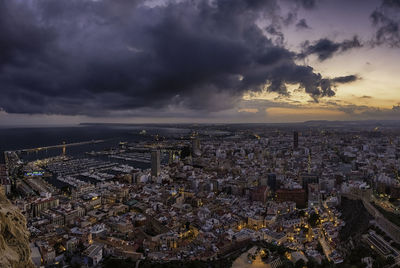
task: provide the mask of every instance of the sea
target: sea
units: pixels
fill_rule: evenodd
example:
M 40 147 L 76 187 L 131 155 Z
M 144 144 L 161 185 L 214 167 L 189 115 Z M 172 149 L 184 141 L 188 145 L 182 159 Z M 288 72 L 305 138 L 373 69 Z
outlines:
M 17 127 L 0 127 L 0 163 L 4 163 L 4 151 L 10 151 L 34 148 L 56 145 L 73 143 L 97 140 L 104 140 L 104 142 L 98 143 L 93 143 L 66 147 L 66 154 L 78 158 L 86 157 L 85 152 L 97 151 L 116 147 L 121 142 L 126 142 L 131 143 L 149 140 L 154 140 L 156 134 L 160 137 L 174 137 L 190 133 L 191 129 L 167 126 L 137 125 L 112 125 L 94 124 L 92 125 L 53 126 Z M 31 161 L 61 155 L 63 148 L 55 148 L 27 154 L 21 154 L 22 160 Z M 132 166 L 142 168 L 148 167 L 142 163 L 128 163 Z

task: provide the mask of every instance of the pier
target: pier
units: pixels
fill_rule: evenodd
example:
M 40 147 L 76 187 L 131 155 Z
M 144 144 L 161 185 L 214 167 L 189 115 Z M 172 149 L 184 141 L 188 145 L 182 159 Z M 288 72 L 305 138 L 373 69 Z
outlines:
M 50 149 L 62 148 L 64 153 L 65 153 L 65 149 L 68 147 L 84 145 L 89 144 L 95 144 L 104 142 L 106 140 L 90 140 L 92 141 L 87 141 L 72 143 L 68 143 L 68 144 L 64 142 L 63 144 L 54 145 L 41 147 L 26 149 L 18 150 L 15 152 L 20 153 L 28 153 L 37 152 Z

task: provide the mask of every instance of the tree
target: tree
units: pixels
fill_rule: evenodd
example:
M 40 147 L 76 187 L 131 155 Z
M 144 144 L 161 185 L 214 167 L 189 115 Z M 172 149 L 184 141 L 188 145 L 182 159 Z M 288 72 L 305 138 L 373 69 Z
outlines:
M 282 260 L 282 264 L 278 267 L 281 268 L 293 268 L 294 266 L 292 262 L 288 260 L 284 260 L 283 262 Z
M 315 213 L 312 213 L 309 218 L 308 221 L 308 222 L 310 225 L 310 226 L 314 228 L 315 227 L 316 227 L 319 222 L 319 215 Z
M 316 248 L 319 253 L 324 254 L 322 246 L 320 242 L 318 242 L 317 247 L 318 248 Z
M 388 256 L 390 257 L 386 258 L 386 263 L 387 265 L 391 265 L 395 264 L 395 260 L 393 256 Z
M 317 268 L 319 264 L 318 264 L 316 260 L 310 257 L 308 260 L 307 264 L 307 268 Z
M 386 261 L 383 257 L 379 256 L 377 256 L 374 261 L 373 266 L 373 268 L 377 268 L 384 267 L 386 262 Z
M 302 259 L 298 259 L 300 260 L 296 261 L 295 266 L 295 268 L 301 268 L 305 266 L 306 264 L 304 260 Z
M 400 244 L 396 242 L 393 241 L 391 244 L 391 246 L 396 248 L 396 249 L 400 250 Z
M 321 263 L 321 267 L 334 267 L 334 266 L 333 262 L 330 261 L 326 259 L 323 259 Z

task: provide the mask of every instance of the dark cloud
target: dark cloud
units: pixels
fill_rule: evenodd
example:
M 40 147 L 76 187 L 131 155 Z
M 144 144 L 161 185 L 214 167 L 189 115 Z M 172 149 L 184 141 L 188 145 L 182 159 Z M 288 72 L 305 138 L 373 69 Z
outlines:
M 373 40 L 372 41 L 372 45 L 381 45 L 385 44 L 391 47 L 400 47 L 400 1 L 396 0 L 383 0 L 381 6 L 371 13 L 370 17 L 373 24 L 377 29 Z
M 317 0 L 297 0 L 297 1 L 303 8 L 308 9 L 313 9 L 315 8 L 317 4 Z
M 11 63 L 15 65 L 22 65 L 29 64 L 30 60 L 34 59 L 37 57 L 45 57 L 46 51 L 54 38 L 54 34 L 51 29 L 45 30 L 36 24 L 36 19 L 29 9 L 22 4 L 11 4 L 6 1 L 0 1 L 0 68 L 4 66 L 4 64 Z
M 335 90 L 338 84 L 350 83 L 355 81 L 359 79 L 353 75 L 341 77 L 331 78 L 322 78 L 320 74 L 312 73 L 312 68 L 308 66 L 298 66 L 294 68 L 284 65 L 279 68 L 277 68 L 271 73 L 271 77 L 268 78 L 269 83 L 267 90 L 271 92 L 276 92 L 282 95 L 288 96 L 289 94 L 287 89 L 286 84 L 298 84 L 300 85 L 299 89 L 303 90 L 307 93 L 312 97 L 314 101 L 318 101 L 319 98 L 324 97 L 331 97 L 335 95 Z
M 347 102 L 339 101 L 334 102 L 328 101 L 324 103 L 327 104 L 327 108 L 332 108 L 336 110 L 341 111 L 347 114 L 351 119 L 358 120 L 364 120 L 369 119 L 367 120 L 375 119 L 379 120 L 380 119 L 389 120 L 393 119 L 397 120 L 400 115 L 400 105 L 399 103 L 392 106 L 392 108 L 382 108 L 373 106 L 352 104 Z M 357 98 L 370 98 L 370 96 L 363 96 Z
M 383 6 L 394 7 L 400 8 L 400 0 L 383 0 L 382 6 L 383 4 Z
M 296 28 L 300 30 L 303 29 L 309 29 L 311 28 L 307 23 L 305 19 L 301 19 L 296 25 Z
M 279 28 L 273 25 L 270 25 L 265 28 L 265 29 L 268 34 L 272 37 L 274 38 L 274 42 L 276 45 L 283 46 L 284 44 L 284 35 Z
M 359 79 L 356 75 L 347 75 L 349 76 L 345 76 L 337 77 L 331 80 L 334 82 L 337 83 L 350 83 L 355 81 Z
M 267 90 L 287 95 L 286 84 L 297 84 L 317 101 L 321 97 L 334 95 L 334 85 L 342 82 L 324 78 L 309 66 L 295 64 L 296 55 L 267 37 L 256 22 L 260 19 L 273 21 L 279 14 L 278 2 L 270 0 L 230 0 L 169 2 L 163 5 L 150 8 L 141 1 L 119 0 L 43 0 L 21 1 L 0 1 L 0 105 L 7 113 L 31 113 L 104 115 L 117 111 L 141 109 L 155 109 L 173 106 L 209 112 L 228 109 L 237 103 L 244 92 L 265 90 L 265 84 L 269 85 Z M 305 8 L 313 8 L 315 1 L 300 1 Z M 346 45 L 342 44 L 340 49 L 345 50 Z M 269 33 L 274 35 L 271 28 Z
M 319 60 L 322 61 L 332 57 L 335 54 L 344 52 L 354 48 L 359 48 L 363 46 L 361 42 L 357 36 L 355 36 L 351 39 L 342 41 L 343 42 L 335 42 L 329 39 L 325 38 L 318 40 L 311 44 L 308 40 L 303 45 L 303 52 L 299 56 L 300 58 L 304 58 L 308 56 L 313 54 L 317 55 Z
M 283 22 L 285 26 L 287 26 L 293 24 L 297 19 L 297 13 L 295 12 L 289 12 L 286 17 L 286 18 L 283 19 Z

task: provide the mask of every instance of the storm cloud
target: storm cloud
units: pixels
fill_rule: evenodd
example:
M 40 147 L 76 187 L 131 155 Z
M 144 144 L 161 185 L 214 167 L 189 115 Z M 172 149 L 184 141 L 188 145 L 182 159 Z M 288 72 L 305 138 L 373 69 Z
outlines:
M 320 61 L 324 61 L 334 56 L 333 55 L 347 51 L 351 49 L 358 48 L 362 47 L 363 45 L 357 36 L 355 36 L 351 39 L 345 40 L 341 42 L 335 42 L 327 38 L 323 38 L 316 41 L 310 44 L 310 41 L 306 41 L 303 45 L 303 52 L 298 56 L 301 58 L 314 54 L 317 56 Z
M 308 25 L 306 20 L 304 19 L 302 19 L 296 24 L 296 28 L 300 30 L 303 29 L 309 29 L 312 28 Z
M 229 0 L 168 2 L 151 7 L 142 1 L 120 0 L 36 0 L 26 1 L 0 1 L 0 107 L 9 113 L 34 113 L 80 115 L 105 115 L 115 111 L 133 110 L 139 108 L 164 108 L 173 105 L 193 110 L 217 111 L 231 108 L 245 92 L 273 91 L 284 95 L 288 94 L 285 84 L 297 84 L 316 101 L 322 97 L 334 96 L 335 84 L 355 81 L 341 78 L 324 78 L 311 67 L 295 64 L 296 54 L 268 38 L 264 29 L 257 24 L 257 20 L 275 21 L 280 11 L 278 1 L 268 0 Z M 317 54 L 323 61 L 334 53 L 357 46 L 356 39 L 338 43 L 328 44 L 327 52 L 323 52 L 318 42 L 306 50 L 307 54 Z M 296 1 L 305 8 L 314 8 L 315 1 Z
M 374 38 L 372 42 L 373 45 L 387 45 L 391 47 L 400 47 L 400 1 L 396 0 L 383 0 L 381 6 L 376 9 L 370 16 L 374 26 L 377 28 Z
M 297 2 L 301 4 L 305 9 L 314 9 L 317 5 L 318 0 L 297 0 Z

